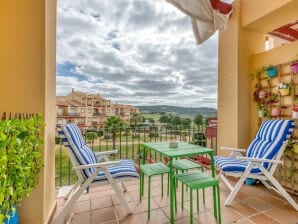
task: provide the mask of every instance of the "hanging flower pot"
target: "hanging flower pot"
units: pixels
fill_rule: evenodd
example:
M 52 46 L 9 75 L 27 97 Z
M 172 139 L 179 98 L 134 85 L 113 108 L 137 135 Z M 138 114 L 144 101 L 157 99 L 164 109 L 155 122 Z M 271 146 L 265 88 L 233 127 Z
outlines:
M 258 111 L 258 116 L 259 118 L 263 118 L 265 115 L 265 111 L 261 109 L 259 110 Z
M 272 108 L 271 115 L 272 117 L 276 117 L 280 116 L 281 112 L 280 108 Z
M 281 89 L 279 90 L 281 95 L 281 96 L 285 96 L 289 95 L 290 91 L 289 88 L 285 88 L 287 89 Z
M 296 62 L 295 62 L 291 64 L 290 63 L 291 72 L 296 73 L 298 73 L 298 61 Z
M 19 222 L 18 218 L 18 214 L 17 209 L 14 213 L 11 211 L 10 210 L 9 215 L 10 217 L 9 222 L 7 218 L 4 219 L 4 224 L 18 224 Z
M 293 144 L 293 151 L 294 153 L 298 153 L 298 144 Z
M 270 66 L 265 70 L 267 71 L 267 75 L 271 78 L 276 76 L 277 75 L 277 71 L 276 67 L 272 66 Z
M 298 107 L 293 107 L 292 112 L 292 118 L 297 119 L 298 119 Z

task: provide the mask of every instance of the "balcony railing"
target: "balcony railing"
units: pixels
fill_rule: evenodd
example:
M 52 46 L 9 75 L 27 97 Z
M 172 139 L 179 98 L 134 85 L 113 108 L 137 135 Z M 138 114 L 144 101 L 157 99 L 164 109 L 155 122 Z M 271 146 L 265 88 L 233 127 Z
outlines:
M 116 149 L 118 150 L 118 154 L 110 159 L 115 159 L 126 158 L 134 160 L 136 164 L 140 164 L 141 155 L 140 154 L 142 147 L 142 143 L 145 142 L 172 141 L 172 140 L 189 142 L 195 144 L 206 146 L 210 148 L 216 149 L 217 140 L 215 135 L 207 138 L 205 136 L 206 127 L 201 126 L 201 128 L 185 126 L 163 126 L 159 128 L 155 127 L 130 128 L 122 128 L 116 131 L 116 139 L 113 140 L 112 130 L 108 130 L 103 128 L 99 128 L 95 127 L 89 130 L 84 129 L 82 132 L 85 139 L 88 144 L 95 152 Z M 75 184 L 76 176 L 73 170 L 65 149 L 61 142 L 57 136 L 56 141 L 57 144 L 55 148 L 56 156 L 56 187 Z M 155 161 L 162 161 L 163 157 L 155 153 L 150 154 L 151 159 Z M 208 164 L 208 159 L 204 157 L 198 157 L 194 159 L 200 160 L 203 163 Z
M 57 113 L 57 116 L 80 116 L 80 113 L 76 112 L 68 112 L 64 113 Z

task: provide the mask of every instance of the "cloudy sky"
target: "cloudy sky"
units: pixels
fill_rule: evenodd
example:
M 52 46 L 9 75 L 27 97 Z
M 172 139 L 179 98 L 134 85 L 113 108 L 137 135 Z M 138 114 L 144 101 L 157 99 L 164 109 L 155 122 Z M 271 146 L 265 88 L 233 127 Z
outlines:
M 57 95 L 67 95 L 73 89 L 89 93 L 100 93 L 103 97 L 119 103 L 138 105 L 159 105 L 163 104 L 187 107 L 217 107 L 217 69 L 218 41 L 217 34 L 201 45 L 196 45 L 189 18 L 164 0 L 58 0 L 57 54 Z

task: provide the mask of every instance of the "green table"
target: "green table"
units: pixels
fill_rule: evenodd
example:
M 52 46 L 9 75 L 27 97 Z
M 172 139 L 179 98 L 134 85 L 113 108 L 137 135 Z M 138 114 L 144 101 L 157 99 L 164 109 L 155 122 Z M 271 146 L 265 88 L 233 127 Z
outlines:
M 169 158 L 170 178 L 170 222 L 174 224 L 174 215 L 175 199 L 174 195 L 175 191 L 174 187 L 173 178 L 174 173 L 173 170 L 173 159 L 189 156 L 204 155 L 208 154 L 211 158 L 211 162 L 212 176 L 215 177 L 215 170 L 213 153 L 214 151 L 213 149 L 209 149 L 205 147 L 200 146 L 191 144 L 184 142 L 179 142 L 178 144 L 178 148 L 170 148 L 169 146 L 169 142 L 154 142 L 150 143 L 143 143 L 142 156 L 142 164 L 145 164 L 145 157 L 146 149 L 150 149 L 158 153 Z M 215 195 L 215 188 L 213 188 L 213 191 Z

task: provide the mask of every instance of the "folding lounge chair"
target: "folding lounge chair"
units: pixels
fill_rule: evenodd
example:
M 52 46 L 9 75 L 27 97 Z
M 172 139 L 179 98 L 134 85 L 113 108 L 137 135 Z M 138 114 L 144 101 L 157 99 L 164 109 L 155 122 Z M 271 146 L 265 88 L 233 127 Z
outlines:
M 114 150 L 103 152 L 94 153 L 87 145 L 79 129 L 76 124 L 67 124 L 62 127 L 58 127 L 58 132 L 66 149 L 78 178 L 76 183 L 66 197 L 68 198 L 61 212 L 57 216 L 54 221 L 55 224 L 63 223 L 69 220 L 70 216 L 70 209 L 83 192 L 91 186 L 105 185 L 110 184 L 116 193 L 128 214 L 132 213 L 124 197 L 123 192 L 127 190 L 121 181 L 126 181 L 132 178 L 140 178 L 135 168 L 133 160 L 123 160 L 109 161 L 108 156 L 109 155 L 117 153 L 117 150 Z M 122 188 L 119 186 L 121 182 Z M 104 160 L 104 163 L 99 161 Z
M 265 120 L 262 124 L 257 133 L 255 138 L 250 145 L 247 150 L 243 149 L 228 148 L 222 147 L 223 150 L 232 150 L 230 157 L 216 156 L 215 161 L 216 165 L 220 170 L 219 176 L 231 191 L 231 192 L 225 202 L 225 205 L 230 205 L 246 179 L 247 178 L 252 178 L 260 181 L 269 189 L 274 190 L 282 196 L 293 206 L 296 211 L 298 211 L 298 205 L 291 197 L 274 177 L 273 175 L 278 165 L 282 163 L 281 158 L 289 138 L 292 135 L 294 127 L 294 120 Z M 231 176 L 240 178 L 234 187 L 225 176 Z M 246 151 L 246 155 L 244 158 L 241 153 Z

